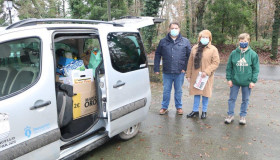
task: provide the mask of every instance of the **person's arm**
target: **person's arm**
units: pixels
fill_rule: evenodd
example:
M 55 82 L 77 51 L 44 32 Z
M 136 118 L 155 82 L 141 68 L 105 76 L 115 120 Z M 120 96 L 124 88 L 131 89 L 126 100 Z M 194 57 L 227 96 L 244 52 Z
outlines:
M 191 78 L 193 65 L 193 57 L 194 47 L 191 51 L 190 56 L 188 61 L 187 70 L 186 78 L 187 78 L 189 82 L 190 79 L 188 78 Z
M 226 77 L 227 81 L 231 81 L 232 79 L 231 75 L 232 76 L 233 65 L 232 64 L 232 53 L 231 53 L 228 59 L 227 65 L 226 68 Z
M 228 82 L 228 86 L 231 87 L 232 87 L 232 76 L 231 78 L 232 74 L 233 67 L 232 62 L 232 53 L 231 53 L 228 59 L 226 70 L 226 78 Z
M 158 46 L 155 52 L 154 63 L 154 71 L 155 73 L 159 73 L 160 69 L 160 62 L 162 54 L 161 50 L 162 46 L 161 45 L 162 41 L 160 41 Z
M 191 51 L 191 45 L 188 39 L 187 41 L 187 45 L 186 58 L 186 62 L 184 67 L 184 71 L 187 71 L 187 68 L 190 55 Z
M 213 55 L 211 62 L 211 65 L 208 66 L 203 72 L 204 72 L 209 76 L 218 68 L 220 61 L 219 54 L 217 49 L 215 49 Z
M 251 88 L 253 88 L 254 87 L 256 82 L 257 82 L 258 78 L 259 70 L 259 59 L 257 54 L 255 54 L 252 58 L 252 81 L 249 86 Z

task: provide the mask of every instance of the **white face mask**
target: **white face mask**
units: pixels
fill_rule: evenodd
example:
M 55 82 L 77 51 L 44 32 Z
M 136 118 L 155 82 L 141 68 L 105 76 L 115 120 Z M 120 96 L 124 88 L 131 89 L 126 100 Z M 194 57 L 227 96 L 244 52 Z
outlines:
M 201 38 L 200 42 L 204 45 L 207 45 L 209 42 L 209 38 Z

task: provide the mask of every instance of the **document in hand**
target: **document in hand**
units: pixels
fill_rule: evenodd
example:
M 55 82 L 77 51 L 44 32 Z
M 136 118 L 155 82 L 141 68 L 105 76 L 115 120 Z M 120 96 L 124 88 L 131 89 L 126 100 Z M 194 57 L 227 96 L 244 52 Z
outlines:
M 210 76 L 204 76 L 206 77 L 202 78 L 202 72 L 199 72 L 198 76 L 197 77 L 196 81 L 194 85 L 194 87 L 200 90 L 203 90 L 206 84 L 209 77 Z

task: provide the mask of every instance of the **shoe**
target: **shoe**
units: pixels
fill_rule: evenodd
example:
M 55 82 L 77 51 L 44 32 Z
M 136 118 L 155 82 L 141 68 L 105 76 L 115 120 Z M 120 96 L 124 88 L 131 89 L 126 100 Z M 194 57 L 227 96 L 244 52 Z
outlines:
M 241 125 L 245 125 L 246 124 L 246 120 L 244 116 L 243 118 L 241 115 L 239 123 Z
M 187 115 L 187 118 L 199 117 L 199 112 L 198 111 L 196 112 L 193 111 Z
M 168 111 L 167 109 L 162 109 L 164 108 L 160 109 L 160 113 L 158 114 L 163 115 L 169 112 Z
M 233 122 L 234 120 L 234 116 L 228 116 L 227 118 L 226 116 L 225 123 L 228 124 L 229 124 Z
M 179 115 L 183 115 L 183 111 L 180 107 L 178 110 L 177 108 L 177 114 Z
M 207 112 L 202 112 L 201 119 L 206 119 Z

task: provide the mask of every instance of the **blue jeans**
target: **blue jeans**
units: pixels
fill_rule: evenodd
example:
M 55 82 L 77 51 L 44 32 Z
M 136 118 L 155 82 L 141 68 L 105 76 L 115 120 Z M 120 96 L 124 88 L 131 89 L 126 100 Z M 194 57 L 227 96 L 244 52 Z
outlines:
M 163 73 L 163 93 L 162 108 L 164 109 L 168 109 L 169 104 L 170 100 L 170 96 L 173 82 L 174 84 L 175 93 L 174 96 L 175 106 L 177 109 L 182 108 L 182 100 L 181 102 L 182 96 L 182 86 L 184 82 L 184 77 L 185 73 L 175 74 L 169 74 Z
M 240 87 L 241 87 L 242 93 L 242 102 L 240 110 L 240 116 L 242 116 L 242 117 L 247 115 L 247 110 L 249 102 L 249 97 L 251 93 L 251 88 L 250 90 L 249 86 L 243 87 L 245 86 L 238 86 L 233 84 L 233 85 L 230 89 L 230 96 L 228 102 L 228 114 L 229 116 L 233 116 L 234 114 L 235 103 L 237 98 Z
M 200 101 L 201 97 L 200 95 L 195 95 L 194 98 L 193 110 L 194 112 L 198 112 L 199 110 Z M 208 97 L 206 97 L 202 96 L 202 112 L 207 112 L 208 104 L 208 99 L 209 101 Z

